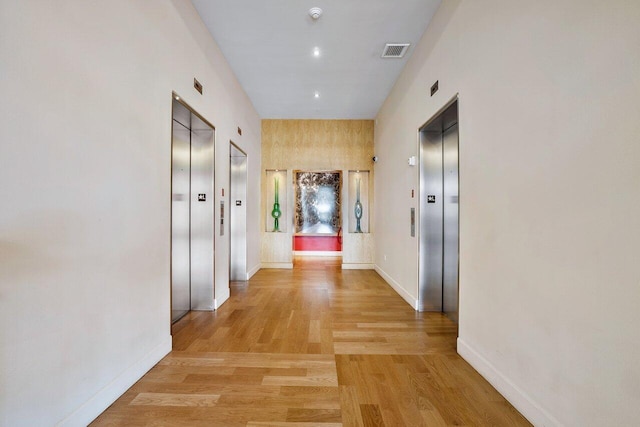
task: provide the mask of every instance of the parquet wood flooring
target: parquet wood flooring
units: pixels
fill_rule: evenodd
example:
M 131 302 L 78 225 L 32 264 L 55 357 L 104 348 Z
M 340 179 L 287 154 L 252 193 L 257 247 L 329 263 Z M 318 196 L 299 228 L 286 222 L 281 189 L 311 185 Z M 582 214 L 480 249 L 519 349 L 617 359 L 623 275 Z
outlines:
M 295 259 L 293 270 L 261 270 L 248 282 L 232 283 L 231 297 L 217 312 L 191 312 L 172 327 L 174 350 L 93 422 L 92 426 L 272 426 L 276 427 L 399 426 L 513 426 L 530 425 L 505 399 L 455 352 L 457 326 L 440 313 L 416 313 L 372 270 L 340 270 L 341 259 L 324 258 L 307 260 Z

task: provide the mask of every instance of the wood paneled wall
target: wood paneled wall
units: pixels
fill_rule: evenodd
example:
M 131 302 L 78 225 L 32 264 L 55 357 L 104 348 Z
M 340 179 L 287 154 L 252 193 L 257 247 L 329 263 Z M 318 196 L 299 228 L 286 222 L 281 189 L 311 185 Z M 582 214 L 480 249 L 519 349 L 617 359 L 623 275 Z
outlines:
M 327 170 L 341 170 L 344 174 L 351 170 L 370 170 L 370 212 L 373 212 L 373 186 L 374 124 L 373 120 L 283 120 L 269 119 L 262 121 L 262 166 L 264 179 L 264 170 L 276 169 L 318 171 Z M 285 241 L 291 242 L 293 212 L 288 213 L 287 233 L 275 236 L 265 236 L 265 232 L 266 214 L 266 181 L 262 179 L 261 228 L 263 232 L 262 259 L 263 263 L 283 264 L 292 262 L 291 245 Z M 343 256 L 356 264 L 369 264 L 373 262 L 371 247 L 363 252 L 363 257 L 351 252 L 349 248 L 362 246 L 349 244 L 349 239 L 344 239 Z M 293 182 L 287 182 L 287 197 L 291 198 L 293 193 Z M 368 245 L 371 238 L 363 236 Z M 280 244 L 274 240 L 283 240 Z
M 335 170 L 344 170 L 355 169 L 372 170 L 373 164 L 372 160 L 373 154 L 374 124 L 373 120 L 262 120 L 262 163 L 264 169 Z

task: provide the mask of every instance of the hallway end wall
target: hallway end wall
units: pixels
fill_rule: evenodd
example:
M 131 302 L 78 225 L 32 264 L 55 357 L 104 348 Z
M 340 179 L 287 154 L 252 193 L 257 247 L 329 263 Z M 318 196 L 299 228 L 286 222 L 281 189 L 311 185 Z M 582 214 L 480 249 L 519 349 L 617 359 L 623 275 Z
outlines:
M 374 171 L 373 153 L 374 125 L 373 120 L 298 120 L 264 119 L 262 123 L 262 174 L 265 178 L 265 169 L 289 170 L 287 187 L 288 206 L 286 232 L 280 233 L 266 232 L 267 201 L 262 196 L 260 225 L 262 234 L 262 245 L 261 257 L 263 267 L 292 265 L 293 221 L 294 223 L 293 171 L 328 171 L 339 170 L 343 173 L 342 204 L 342 255 L 345 268 L 371 268 L 373 261 L 373 236 L 375 231 L 372 226 L 370 233 L 347 233 L 348 209 L 352 209 L 344 202 L 348 199 L 347 176 L 349 170 L 370 171 L 369 202 L 369 209 L 373 209 L 374 204 L 372 186 Z M 262 194 L 267 195 L 266 179 L 262 180 Z
M 640 235 L 640 143 L 640 57 L 636 49 L 640 44 L 640 3 L 628 1 L 544 1 L 530 2 L 447 0 L 441 6 L 376 118 L 375 148 L 380 160 L 376 167 L 376 266 L 405 293 L 405 298 L 418 298 L 418 241 L 410 236 L 409 212 L 419 201 L 410 197 L 412 189 L 418 190 L 419 168 L 408 168 L 406 158 L 418 155 L 417 129 L 459 92 L 460 168 L 460 295 L 459 352 L 536 425 L 634 425 L 640 417 L 640 336 L 636 331 L 640 321 L 640 268 L 638 263 Z M 430 97 L 430 87 L 438 80 L 440 90 Z
M 85 2 L 63 0 L 54 2 L 2 2 L 0 50 L 3 125 L 0 129 L 0 317 L 0 425 L 22 426 L 49 425 L 86 425 L 171 349 L 170 320 L 171 93 L 175 91 L 216 128 L 216 205 L 222 199 L 221 188 L 228 188 L 230 138 L 239 144 L 254 160 L 250 175 L 256 202 L 259 196 L 260 119 L 189 0 Z M 223 239 L 216 233 L 216 289 L 228 289 L 228 228 Z M 201 96 L 193 87 L 194 76 L 205 86 Z M 258 250 L 249 252 L 249 259 L 258 263 Z M 258 246 L 259 232 L 254 232 L 253 248 Z M 238 125 L 244 130 L 241 138 L 236 135 Z

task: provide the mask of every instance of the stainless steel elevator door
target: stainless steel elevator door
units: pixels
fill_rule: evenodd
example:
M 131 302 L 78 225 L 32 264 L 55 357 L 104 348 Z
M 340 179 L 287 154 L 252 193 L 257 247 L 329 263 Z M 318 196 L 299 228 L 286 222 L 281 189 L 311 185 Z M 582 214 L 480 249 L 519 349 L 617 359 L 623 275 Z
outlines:
M 171 318 L 173 323 L 192 310 L 214 310 L 214 140 L 214 128 L 176 99 L 173 103 L 172 167 L 171 262 Z
M 246 226 L 247 160 L 247 156 L 231 144 L 230 171 L 230 208 L 231 212 L 230 219 L 230 280 L 237 281 L 243 281 L 247 280 L 247 267 Z
M 214 305 L 214 189 L 213 185 L 214 177 L 214 133 L 212 129 L 194 115 L 192 119 L 191 140 L 191 310 L 214 310 Z
M 419 311 L 442 311 L 443 273 L 442 269 L 443 257 L 443 189 L 442 132 L 438 131 L 422 131 L 420 149 L 421 164 L 420 179 L 420 220 L 419 293 Z
M 458 322 L 458 282 L 459 260 L 459 213 L 458 206 L 459 190 L 458 167 L 458 125 L 456 124 L 444 131 L 442 140 L 443 144 L 442 158 L 443 162 L 443 280 L 442 310 L 454 321 Z
M 459 217 L 458 189 L 459 185 L 458 164 L 458 118 L 457 99 L 426 123 L 419 131 L 420 153 L 420 200 L 419 211 L 420 215 L 419 250 L 419 311 L 442 311 L 454 321 L 458 322 L 458 299 Z
M 177 320 L 190 310 L 190 187 L 190 130 L 178 121 L 174 120 L 173 125 L 172 148 L 172 194 L 171 217 L 171 314 L 172 322 Z

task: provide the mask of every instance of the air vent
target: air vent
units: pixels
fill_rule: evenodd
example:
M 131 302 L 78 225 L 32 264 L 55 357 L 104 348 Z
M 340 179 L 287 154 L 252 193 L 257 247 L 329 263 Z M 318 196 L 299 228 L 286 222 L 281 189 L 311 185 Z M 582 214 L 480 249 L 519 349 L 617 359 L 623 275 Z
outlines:
M 384 58 L 402 58 L 408 50 L 410 43 L 395 44 L 389 43 L 386 44 L 381 57 Z

